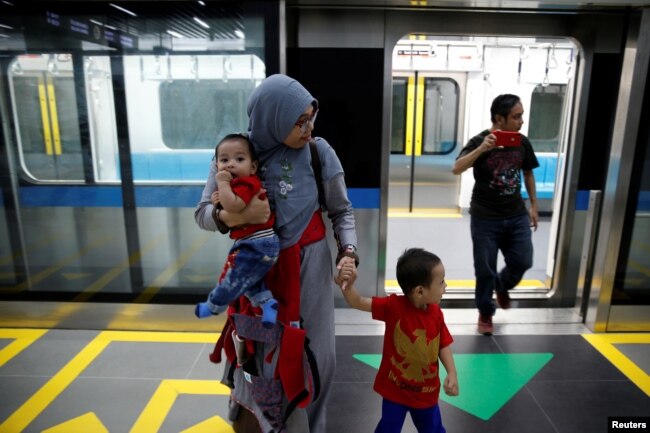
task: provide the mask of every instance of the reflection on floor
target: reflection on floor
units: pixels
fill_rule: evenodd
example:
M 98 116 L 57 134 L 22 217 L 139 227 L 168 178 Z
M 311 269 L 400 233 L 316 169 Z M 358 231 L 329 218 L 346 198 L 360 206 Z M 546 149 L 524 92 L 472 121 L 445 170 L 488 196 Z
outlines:
M 228 389 L 218 383 L 222 367 L 209 363 L 208 356 L 217 337 L 217 333 L 132 332 L 108 331 L 12 329 L 0 329 L 0 432 L 68 433 L 73 432 L 232 432 L 225 420 Z M 474 310 L 446 310 L 447 319 L 455 339 L 453 349 L 458 367 L 461 393 L 459 397 L 440 397 L 443 420 L 448 432 L 546 433 L 551 432 L 590 433 L 607 432 L 607 416 L 648 416 L 649 390 L 650 334 L 591 334 L 566 310 L 509 311 L 497 314 L 495 335 L 488 337 L 474 334 Z M 329 411 L 328 433 L 372 433 L 380 415 L 380 398 L 372 389 L 382 342 L 382 328 L 365 314 L 356 314 L 348 310 L 337 310 L 337 371 Z M 412 433 L 416 430 L 408 417 L 403 432 Z

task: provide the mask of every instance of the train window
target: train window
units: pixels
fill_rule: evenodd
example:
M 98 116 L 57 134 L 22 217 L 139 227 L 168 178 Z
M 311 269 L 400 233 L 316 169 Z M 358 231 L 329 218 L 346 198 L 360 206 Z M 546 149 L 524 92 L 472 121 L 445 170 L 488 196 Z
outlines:
M 425 78 L 425 87 L 424 126 L 424 132 L 422 154 L 447 154 L 454 150 L 456 146 L 457 116 L 459 104 L 459 95 L 458 86 L 456 82 L 450 79 L 432 78 Z
M 246 108 L 248 97 L 265 76 L 263 62 L 259 57 L 249 54 L 227 55 L 207 55 L 125 56 L 124 61 L 131 158 L 134 181 L 204 181 L 207 168 L 214 152 L 214 148 L 219 139 L 230 133 L 246 131 L 248 127 Z
M 177 80 L 162 83 L 160 87 L 160 101 L 162 132 L 162 136 L 164 144 L 173 149 L 213 149 L 216 143 L 222 137 L 233 132 L 246 131 L 248 126 L 248 117 L 246 111 L 247 100 L 254 87 L 254 82 L 249 79 L 243 80 L 229 80 L 225 82 L 221 80 Z
M 391 134 L 391 153 L 405 154 L 406 117 L 407 85 L 407 79 L 402 77 L 394 77 L 393 82 L 392 113 Z
M 83 181 L 84 175 L 74 79 L 72 68 L 71 54 L 50 54 L 21 56 L 13 60 L 9 71 L 11 92 L 15 109 L 14 115 L 18 128 L 18 139 L 22 169 L 32 179 L 46 181 Z
M 555 84 L 546 86 L 538 85 L 534 90 L 532 94 L 528 132 L 528 136 L 536 152 L 557 152 L 559 147 L 561 116 L 562 115 L 566 91 L 566 85 Z

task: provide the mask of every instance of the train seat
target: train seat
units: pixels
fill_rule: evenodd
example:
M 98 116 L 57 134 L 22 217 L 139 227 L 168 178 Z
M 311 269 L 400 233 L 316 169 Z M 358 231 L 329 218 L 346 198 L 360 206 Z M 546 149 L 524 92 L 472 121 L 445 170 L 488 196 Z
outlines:
M 533 170 L 535 176 L 536 186 L 536 192 L 538 200 L 552 200 L 555 187 L 555 181 L 557 166 L 557 154 L 545 154 L 537 154 L 537 158 L 540 165 Z M 522 180 L 521 191 L 522 197 L 525 199 L 529 198 Z

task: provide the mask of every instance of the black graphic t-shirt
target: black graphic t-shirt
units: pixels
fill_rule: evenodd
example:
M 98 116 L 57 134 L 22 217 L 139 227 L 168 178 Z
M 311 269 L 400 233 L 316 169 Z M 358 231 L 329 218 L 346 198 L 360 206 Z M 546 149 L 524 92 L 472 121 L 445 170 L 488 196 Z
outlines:
M 522 133 L 522 145 L 518 147 L 495 148 L 482 154 L 474 163 L 473 168 L 475 183 L 470 204 L 470 213 L 478 217 L 487 218 L 499 218 L 519 216 L 527 212 L 525 205 L 520 193 L 522 179 L 521 170 L 531 170 L 539 166 L 530 141 Z M 471 152 L 479 146 L 490 131 L 486 130 L 471 139 L 461 151 L 458 158 Z

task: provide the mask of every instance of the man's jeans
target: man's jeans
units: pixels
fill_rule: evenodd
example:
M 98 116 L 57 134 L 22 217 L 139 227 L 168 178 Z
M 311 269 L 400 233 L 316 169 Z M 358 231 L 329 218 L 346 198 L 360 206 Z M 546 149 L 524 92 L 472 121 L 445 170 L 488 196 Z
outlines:
M 474 265 L 476 281 L 475 298 L 477 308 L 482 315 L 491 316 L 495 313 L 495 306 L 492 300 L 493 291 L 508 291 L 517 285 L 521 280 L 526 270 L 532 267 L 533 255 L 533 249 L 529 217 L 526 213 L 517 217 L 501 219 L 487 219 L 471 216 L 471 232 L 473 244 Z M 500 249 L 504 257 L 505 267 L 497 274 L 497 256 Z

